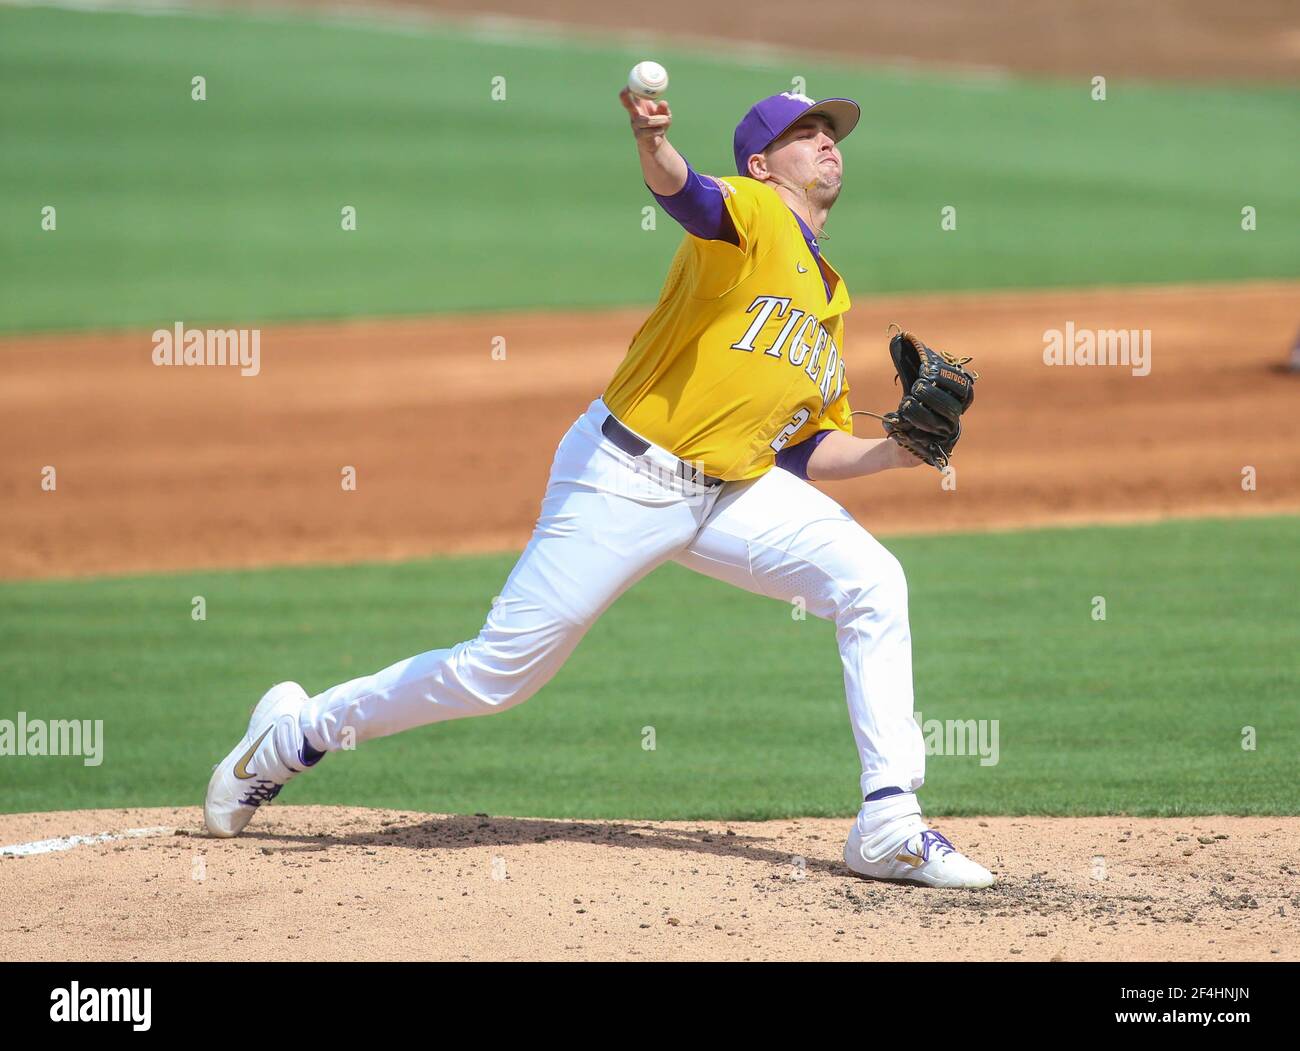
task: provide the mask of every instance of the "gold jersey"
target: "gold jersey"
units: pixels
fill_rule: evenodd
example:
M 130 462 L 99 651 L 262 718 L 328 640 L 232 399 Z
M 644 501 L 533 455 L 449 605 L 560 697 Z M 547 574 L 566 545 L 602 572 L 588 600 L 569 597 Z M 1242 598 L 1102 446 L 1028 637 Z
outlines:
M 852 433 L 846 373 L 842 355 L 844 314 L 851 304 L 841 276 L 823 259 L 818 263 L 793 212 L 771 187 L 746 177 L 716 179 L 740 244 L 686 235 L 673 260 L 657 306 L 638 331 L 602 397 L 609 410 L 630 429 L 687 461 L 697 462 L 706 473 L 730 481 L 756 478 L 772 467 L 778 450 L 799 444 L 825 428 Z M 832 291 L 828 302 L 823 274 Z

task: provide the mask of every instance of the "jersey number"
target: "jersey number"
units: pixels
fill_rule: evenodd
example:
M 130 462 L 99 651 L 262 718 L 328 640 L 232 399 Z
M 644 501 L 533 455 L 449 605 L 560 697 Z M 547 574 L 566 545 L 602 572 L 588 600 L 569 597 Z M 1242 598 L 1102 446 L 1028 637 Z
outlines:
M 783 449 L 790 439 L 810 418 L 810 411 L 806 408 L 800 408 L 791 420 L 771 442 L 771 448 L 778 452 Z

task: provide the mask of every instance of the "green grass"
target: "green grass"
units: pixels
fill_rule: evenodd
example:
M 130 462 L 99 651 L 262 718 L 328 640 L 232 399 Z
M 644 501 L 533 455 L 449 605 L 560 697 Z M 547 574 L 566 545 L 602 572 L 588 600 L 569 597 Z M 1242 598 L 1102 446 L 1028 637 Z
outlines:
M 0 330 L 193 323 L 654 302 L 680 230 L 664 215 L 653 232 L 641 230 L 644 190 L 616 90 L 639 52 L 618 44 L 497 38 L 449 28 L 387 28 L 241 15 L 194 18 L 5 8 L 0 13 Z M 845 143 L 847 187 L 834 215 L 827 250 L 855 292 L 1300 277 L 1300 90 L 1109 82 L 1106 102 L 1091 101 L 1088 85 L 911 74 L 795 58 L 752 62 L 666 46 L 656 53 L 673 71 L 674 140 L 701 170 L 729 173 L 731 129 L 750 103 L 804 75 L 811 93 L 853 95 L 865 104 L 861 129 Z M 940 208 L 957 207 L 957 230 L 940 231 Z M 342 206 L 358 209 L 358 230 L 340 230 Z M 40 230 L 40 209 L 57 207 L 57 231 Z M 1258 230 L 1239 229 L 1246 204 L 1258 209 Z M 207 77 L 207 101 L 189 97 L 194 75 Z M 506 77 L 506 101 L 490 98 L 493 76 Z
M 1300 517 L 891 540 L 910 576 L 917 705 L 925 718 L 999 720 L 999 762 L 983 767 L 976 756 L 932 756 L 922 797 L 929 814 L 1297 814 L 1295 758 L 1300 751 L 1300 621 L 1294 591 Z M 831 625 L 791 619 L 789 606 L 743 593 L 669 565 L 634 588 L 597 624 L 556 678 L 531 701 L 506 713 L 422 728 L 330 757 L 280 797 L 291 803 L 349 803 L 420 810 L 562 817 L 729 818 L 850 814 L 857 808 L 857 769 Z M 0 811 L 199 803 L 211 764 L 237 740 L 250 704 L 276 678 L 297 677 L 313 692 L 412 654 L 473 636 L 513 562 L 506 556 L 383 565 L 4 584 L 0 589 L 0 675 L 7 686 L 0 717 L 104 719 L 106 759 L 94 769 L 74 757 L 0 757 Z M 206 622 L 189 617 L 194 595 L 207 598 Z M 1106 598 L 1106 620 L 1092 620 L 1093 596 Z M 645 726 L 656 728 L 656 750 L 640 747 Z M 1255 750 L 1242 749 L 1243 727 L 1254 727 Z

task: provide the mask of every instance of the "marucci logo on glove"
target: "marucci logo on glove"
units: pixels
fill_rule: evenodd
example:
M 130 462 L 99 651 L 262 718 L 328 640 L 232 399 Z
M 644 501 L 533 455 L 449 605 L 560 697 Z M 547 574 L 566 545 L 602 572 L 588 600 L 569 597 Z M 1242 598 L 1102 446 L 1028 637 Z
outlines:
M 898 408 L 884 416 L 861 409 L 850 415 L 868 415 L 881 420 L 888 436 L 919 459 L 942 470 L 947 468 L 951 454 L 961 434 L 961 417 L 973 403 L 975 382 L 979 374 L 963 367 L 972 359 L 930 349 L 916 336 L 893 324 L 890 330 L 896 330 L 890 341 L 889 350 L 904 392 Z

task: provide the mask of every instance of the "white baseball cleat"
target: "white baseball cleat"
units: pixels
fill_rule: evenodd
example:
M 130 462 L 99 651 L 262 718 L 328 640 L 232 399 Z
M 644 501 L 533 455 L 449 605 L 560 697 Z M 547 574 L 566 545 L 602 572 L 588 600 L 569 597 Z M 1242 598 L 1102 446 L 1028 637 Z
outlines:
M 241 741 L 214 769 L 208 786 L 204 809 L 205 824 L 210 835 L 228 839 L 242 831 L 262 804 L 271 801 L 289 780 L 319 760 L 322 754 L 309 747 L 299 727 L 298 714 L 307 697 L 305 690 L 296 682 L 283 682 L 271 688 L 253 709 L 246 733 Z
M 943 835 L 932 829 L 924 828 L 911 834 L 888 858 L 873 862 L 864 856 L 862 837 L 856 821 L 844 848 L 845 860 L 851 870 L 860 875 L 871 878 L 941 888 L 987 888 L 995 882 L 995 876 L 982 866 L 960 853 Z

